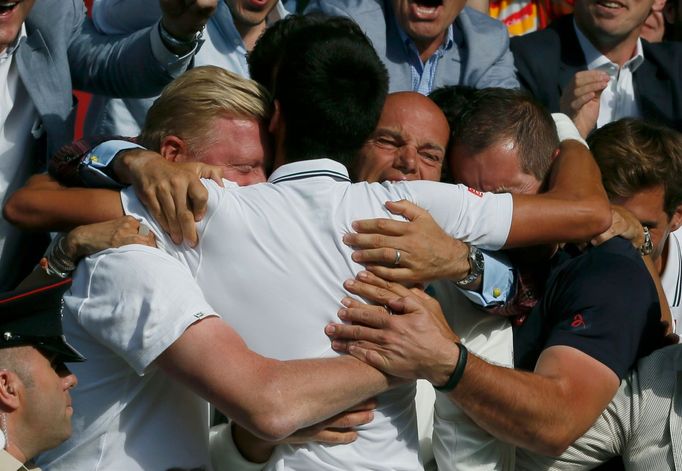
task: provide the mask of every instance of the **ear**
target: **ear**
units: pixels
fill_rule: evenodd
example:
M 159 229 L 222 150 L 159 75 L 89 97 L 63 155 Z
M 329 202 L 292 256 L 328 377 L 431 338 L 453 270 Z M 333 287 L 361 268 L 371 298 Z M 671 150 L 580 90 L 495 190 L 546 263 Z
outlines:
M 560 149 L 559 148 L 555 148 L 550 159 L 552 163 L 553 162 L 554 162 L 557 157 L 558 157 L 560 153 Z
M 670 232 L 673 232 L 682 226 L 682 205 L 679 205 L 676 209 L 671 218 Z
M 19 393 L 23 387 L 23 383 L 15 372 L 7 370 L 0 370 L 0 410 L 6 412 L 11 412 L 17 409 L 20 405 Z
M 182 138 L 172 135 L 163 137 L 161 143 L 159 153 L 166 159 L 173 162 L 186 162 L 192 160 L 192 155 L 186 142 Z
M 273 103 L 273 112 L 269 123 L 268 130 L 271 134 L 275 135 L 279 127 L 281 126 L 282 122 L 281 112 L 281 108 L 279 100 L 275 99 Z

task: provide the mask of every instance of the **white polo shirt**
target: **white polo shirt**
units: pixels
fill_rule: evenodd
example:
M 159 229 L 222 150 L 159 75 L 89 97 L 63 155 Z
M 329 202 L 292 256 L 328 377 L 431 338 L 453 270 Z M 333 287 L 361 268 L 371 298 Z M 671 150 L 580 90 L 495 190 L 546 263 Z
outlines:
M 40 455 L 37 461 L 41 467 L 54 471 L 140 471 L 178 469 L 209 469 L 209 407 L 207 402 L 183 385 L 171 379 L 154 364 L 155 359 L 183 334 L 188 326 L 216 312 L 207 303 L 186 267 L 162 251 L 141 245 L 131 245 L 116 249 L 110 249 L 83 260 L 74 274 L 72 287 L 64 296 L 63 329 L 69 340 L 88 360 L 81 363 L 70 363 L 69 367 L 79 380 L 78 386 L 71 391 L 74 409 L 72 436 L 61 445 Z
M 208 212 L 198 227 L 200 243 L 194 248 L 174 245 L 166 234 L 152 221 L 132 190 L 123 191 L 122 198 L 126 213 L 144 219 L 155 231 L 159 245 L 190 268 L 210 304 L 238 331 L 250 348 L 263 355 L 283 360 L 335 356 L 323 331 L 327 323 L 336 321 L 341 299 L 349 294 L 342 286 L 343 281 L 353 277 L 363 267 L 351 260 L 352 249 L 342 243 L 342 236 L 351 230 L 351 223 L 359 218 L 394 217 L 384 207 L 386 201 L 407 199 L 430 211 L 438 223 L 451 235 L 491 249 L 499 249 L 506 240 L 511 225 L 512 196 L 470 192 L 466 187 L 423 181 L 392 183 L 351 183 L 346 168 L 337 162 L 321 159 L 293 163 L 280 167 L 265 184 L 222 189 L 209 180 L 205 183 L 209 191 Z M 282 446 L 276 450 L 267 469 L 300 469 L 333 470 L 365 469 L 410 470 L 420 469 L 413 397 L 415 385 L 408 385 L 381 395 L 373 423 L 360 428 L 358 440 L 351 445 L 339 446 L 310 445 L 297 447 Z

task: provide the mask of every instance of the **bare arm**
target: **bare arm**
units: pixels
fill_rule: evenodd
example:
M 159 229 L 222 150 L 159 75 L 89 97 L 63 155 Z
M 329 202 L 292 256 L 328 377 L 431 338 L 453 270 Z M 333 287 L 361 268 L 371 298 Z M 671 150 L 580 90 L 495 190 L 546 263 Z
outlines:
M 576 141 L 565 141 L 561 143 L 559 156 L 554 161 L 549 179 L 547 192 L 537 195 L 513 195 L 514 211 L 510 232 L 507 240 L 506 247 L 562 241 L 583 241 L 588 240 L 607 230 L 611 224 L 610 206 L 601 182 L 601 174 L 588 149 Z
M 213 404 L 224 413 L 256 435 L 267 440 L 280 440 L 301 428 L 315 424 L 389 388 L 389 379 L 377 370 L 350 356 L 328 359 L 306 360 L 282 362 L 263 357 L 249 350 L 237 333 L 222 320 L 215 318 L 208 318 L 193 324 L 156 361 L 165 372 L 186 385 Z
M 69 188 L 62 186 L 49 175 L 34 175 L 24 187 L 18 190 L 12 195 L 3 208 L 4 217 L 12 223 L 25 230 L 61 231 L 68 230 L 80 225 L 110 220 L 123 216 L 123 212 L 118 191 L 101 189 Z

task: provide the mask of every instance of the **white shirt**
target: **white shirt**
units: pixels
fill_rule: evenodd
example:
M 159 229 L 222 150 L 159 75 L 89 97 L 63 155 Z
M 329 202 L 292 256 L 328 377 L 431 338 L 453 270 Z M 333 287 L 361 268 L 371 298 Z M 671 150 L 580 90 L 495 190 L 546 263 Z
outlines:
M 343 234 L 351 231 L 351 223 L 359 218 L 394 217 L 384 207 L 385 201 L 407 199 L 427 209 L 449 234 L 492 249 L 498 249 L 507 238 L 511 222 L 512 202 L 510 195 L 476 195 L 465 187 L 423 181 L 377 184 L 361 183 L 351 184 L 345 166 L 333 161 L 323 159 L 287 164 L 276 170 L 268 183 L 223 189 L 209 181 L 205 183 L 209 191 L 208 212 L 198 227 L 199 243 L 195 248 L 174 245 L 147 213 L 132 191 L 126 190 L 121 194 L 126 213 L 145 220 L 154 229 L 159 245 L 188 266 L 206 295 L 208 301 L 243 338 L 249 347 L 260 354 L 282 360 L 335 356 L 323 331 L 325 324 L 336 320 L 341 298 L 350 294 L 342 286 L 343 281 L 352 277 L 363 268 L 351 259 L 352 249 L 341 242 Z M 275 451 L 267 469 L 275 470 L 292 469 L 336 470 L 365 469 L 410 470 L 422 469 L 417 457 L 418 444 L 413 398 L 415 385 L 409 385 L 381 394 L 373 423 L 360 427 L 358 441 L 346 446 L 328 446 L 313 444 L 298 447 L 282 446 Z
M 468 417 L 466 413 L 452 402 L 445 393 L 436 392 L 433 431 L 433 452 L 439 471 L 500 470 L 514 470 L 515 447 L 499 440 L 481 428 Z M 506 367 L 513 367 L 513 337 L 511 324 L 507 318 L 489 313 L 484 309 L 470 302 L 453 282 L 442 280 L 432 284 L 433 294 L 440 303 L 449 325 L 460 337 L 463 344 L 473 353 L 491 363 Z
M 599 52 L 580 30 L 574 20 L 574 28 L 586 60 L 588 70 L 602 70 L 610 76 L 609 84 L 603 91 L 600 97 L 600 108 L 597 123 L 597 128 L 609 123 L 625 117 L 640 117 L 641 113 L 636 99 L 633 80 L 633 74 L 644 61 L 641 39 L 637 39 L 635 54 L 621 68 Z
M 42 454 L 38 462 L 43 468 L 51 470 L 126 471 L 209 468 L 208 436 L 209 408 L 207 403 L 184 386 L 172 380 L 153 364 L 154 360 L 183 333 L 189 325 L 216 312 L 204 300 L 203 296 L 186 267 L 160 250 L 138 245 L 132 245 L 117 249 L 110 249 L 82 261 L 74 274 L 73 285 L 64 297 L 65 306 L 63 321 L 64 332 L 70 343 L 87 357 L 86 362 L 69 364 L 69 368 L 77 375 L 80 384 L 71 392 L 74 409 L 72 437 L 57 448 Z
M 225 1 L 219 1 L 216 11 L 207 23 L 201 46 L 194 56 L 194 66 L 211 65 L 219 66 L 245 77 L 249 77 L 248 65 L 246 60 L 247 52 L 241 37 L 234 24 L 231 13 Z M 134 136 L 139 134 L 148 110 L 156 97 L 141 99 L 117 99 L 101 96 L 95 96 L 89 108 L 85 134 L 94 135 L 111 135 Z M 129 34 L 157 22 L 162 15 L 158 1 L 120 0 L 95 0 L 93 7 L 93 22 L 100 31 L 107 34 Z M 288 15 L 280 1 L 269 14 L 266 20 L 267 24 L 271 24 Z
M 668 253 L 665 268 L 661 276 L 661 283 L 671 310 L 673 321 L 673 329 L 678 335 L 682 333 L 682 252 L 681 248 L 682 242 L 682 228 L 669 234 L 667 243 L 668 247 Z
M 4 203 L 7 197 L 26 182 L 37 160 L 34 155 L 36 148 L 36 141 L 42 134 L 38 113 L 18 73 L 15 57 L 15 53 L 20 44 L 26 37 L 25 25 L 23 25 L 15 42 L 0 54 L 0 200 Z M 22 233 L 2 217 L 0 221 L 0 288 L 8 284 L 7 274 L 12 272 L 16 263 L 15 256 Z

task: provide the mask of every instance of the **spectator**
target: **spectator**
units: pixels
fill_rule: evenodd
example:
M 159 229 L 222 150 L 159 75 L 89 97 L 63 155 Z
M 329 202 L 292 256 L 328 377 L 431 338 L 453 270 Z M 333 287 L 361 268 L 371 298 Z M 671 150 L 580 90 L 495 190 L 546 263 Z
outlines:
M 495 86 L 513 88 L 518 88 L 506 30 L 502 24 L 486 15 L 465 6 L 464 0 L 390 0 L 312 0 L 305 11 L 319 11 L 329 15 L 352 17 L 369 37 L 389 72 L 390 91 L 412 90 L 427 95 L 435 88 L 446 85 L 466 85 L 478 88 Z
M 114 96 L 146 96 L 157 93 L 186 67 L 196 43 L 192 42 L 184 49 L 168 49 L 161 41 L 158 28 L 150 28 L 125 38 L 104 38 L 94 32 L 80 0 L 60 1 L 26 1 L 3 3 L 0 30 L 0 83 L 2 100 L 0 108 L 0 153 L 3 157 L 3 171 L 0 195 L 3 200 L 26 181 L 27 177 L 44 167 L 45 157 L 73 139 L 74 112 L 72 87 L 91 91 L 97 91 Z M 19 232 L 3 219 L 0 223 L 0 289 L 14 286 L 33 266 L 46 246 L 46 240 L 37 240 Z M 200 29 L 215 6 L 216 0 L 174 1 L 164 2 L 168 7 L 164 20 L 169 34 L 181 35 Z
M 679 334 L 682 327 L 682 310 L 681 301 L 682 279 L 680 275 L 682 268 L 679 235 L 676 231 L 682 223 L 682 135 L 671 129 L 628 118 L 611 123 L 596 131 L 589 138 L 590 146 L 601 171 L 604 185 L 611 202 L 629 210 L 650 233 L 652 248 L 651 256 L 657 272 L 660 276 L 672 314 L 673 332 Z
M 576 0 L 574 13 L 557 20 L 545 30 L 512 39 L 511 47 L 522 86 L 527 89 L 552 112 L 561 111 L 569 115 L 585 138 L 595 128 L 624 117 L 640 117 L 682 130 L 682 90 L 677 85 L 681 79 L 678 64 L 682 56 L 682 44 L 672 43 L 650 44 L 639 39 L 642 26 L 651 9 L 654 0 L 621 2 L 608 6 L 586 0 Z
M 270 0 L 255 3 L 247 0 L 229 0 L 218 2 L 215 14 L 209 19 L 202 37 L 202 43 L 195 56 L 192 66 L 213 65 L 218 66 L 248 78 L 249 74 L 246 58 L 258 38 L 268 25 L 288 15 L 280 0 Z M 87 135 L 110 135 L 133 136 L 139 134 L 148 111 L 155 98 L 114 98 L 109 95 L 102 94 L 94 97 L 88 111 L 85 130 Z M 98 30 L 108 35 L 130 34 L 157 23 L 162 14 L 159 4 L 150 1 L 140 2 L 136 0 L 95 0 L 93 6 L 93 21 Z
M 71 418 L 73 411 L 69 391 L 77 385 L 76 376 L 65 366 L 65 362 L 81 362 L 85 358 L 67 343 L 62 333 L 61 316 L 61 297 L 71 280 L 60 280 L 59 282 L 41 285 L 29 290 L 19 290 L 3 293 L 0 297 L 0 327 L 3 333 L 0 343 L 0 467 L 4 470 L 25 470 L 36 455 L 60 444 L 71 435 Z

